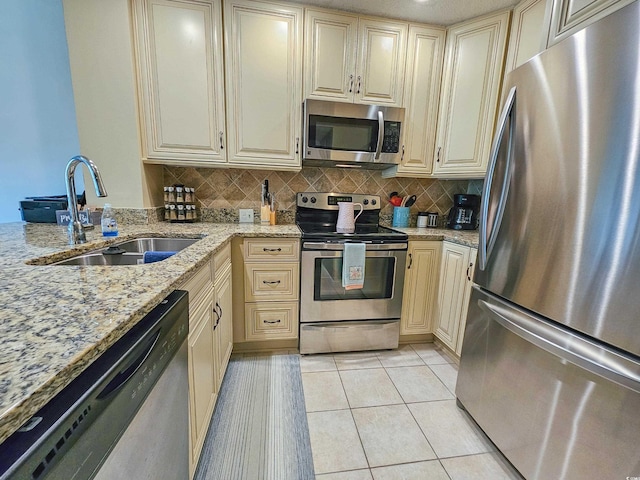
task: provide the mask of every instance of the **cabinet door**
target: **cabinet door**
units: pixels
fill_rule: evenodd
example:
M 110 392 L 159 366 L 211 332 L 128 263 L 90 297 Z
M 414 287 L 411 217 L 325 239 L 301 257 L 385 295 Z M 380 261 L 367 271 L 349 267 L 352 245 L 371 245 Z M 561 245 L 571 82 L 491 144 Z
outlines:
M 270 168 L 300 170 L 300 141 L 302 94 L 302 9 L 294 6 L 246 0 L 226 0 L 224 14 L 226 74 L 227 84 L 228 149 L 229 163 L 240 166 L 259 168 Z
M 475 269 L 477 261 L 477 249 L 471 249 L 470 251 L 469 262 L 465 276 L 465 284 L 460 322 L 457 341 L 455 351 L 458 356 L 460 356 L 466 324 L 467 315 L 472 288 Z
M 189 334 L 188 345 L 189 384 L 191 448 L 191 464 L 196 466 L 208 428 L 215 404 L 217 392 L 216 385 L 216 378 L 214 332 L 214 303 L 209 299 L 194 315 L 194 320 L 190 323 L 195 326 Z
M 431 174 L 432 168 L 436 127 L 445 39 L 445 30 L 436 28 L 411 25 L 409 29 L 409 35 L 406 71 L 405 78 L 405 103 L 404 142 L 402 160 L 397 169 L 398 174 L 406 173 L 412 176 L 425 176 Z
M 404 283 L 403 304 L 400 327 L 400 335 L 431 333 L 433 322 L 436 312 L 442 241 L 412 241 L 409 245 L 408 257 Z
M 440 284 L 438 305 L 439 309 L 435 335 L 454 352 L 456 350 L 461 316 L 463 305 L 466 281 L 465 273 L 469 263 L 469 247 L 443 242 Z
M 139 92 L 141 109 L 143 156 L 147 159 L 160 160 L 164 163 L 182 164 L 186 161 L 203 165 L 226 161 L 224 117 L 224 79 L 222 41 L 222 21 L 220 0 L 209 0 L 189 3 L 176 0 L 138 0 L 134 3 L 136 16 L 135 29 L 139 78 Z
M 441 106 L 438 121 L 437 147 L 435 154 L 434 175 L 441 177 L 483 177 L 486 171 L 495 121 L 510 12 L 503 12 L 460 24 L 450 28 L 448 33 L 441 99 Z
M 403 103 L 404 73 L 408 25 L 404 23 L 384 21 L 365 18 L 359 18 L 359 48 L 355 87 L 355 101 L 359 103 L 395 106 L 401 107 Z
M 579 30 L 625 6 L 631 4 L 634 0 L 549 0 L 550 8 L 550 23 L 549 36 L 547 44 L 548 47 L 571 35 Z
M 322 11 L 307 9 L 305 24 L 305 98 L 349 102 L 353 101 L 355 89 L 355 73 L 357 42 L 358 17 Z
M 223 379 L 233 346 L 232 296 L 232 287 L 231 264 L 227 263 L 220 272 L 216 274 L 215 292 L 216 294 L 216 306 L 219 316 L 215 330 L 217 353 L 217 387 L 218 391 Z
M 510 31 L 507 58 L 505 65 L 505 73 L 511 71 L 524 63 L 543 50 L 546 46 L 546 42 L 547 32 L 544 26 L 546 0 L 526 0 L 518 4 L 514 9 Z

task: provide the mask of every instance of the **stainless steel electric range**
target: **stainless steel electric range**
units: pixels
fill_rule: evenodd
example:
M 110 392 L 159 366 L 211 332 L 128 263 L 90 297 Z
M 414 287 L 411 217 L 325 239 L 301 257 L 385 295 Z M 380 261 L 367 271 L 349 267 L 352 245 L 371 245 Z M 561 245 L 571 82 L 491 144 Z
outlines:
M 302 231 L 301 256 L 300 331 L 300 354 L 331 352 L 341 352 L 397 348 L 398 344 L 405 267 L 408 243 L 407 235 L 379 225 L 381 198 L 376 195 L 306 192 L 296 194 L 296 223 Z M 363 288 L 348 290 L 342 286 L 343 253 L 345 243 L 365 243 L 364 279 Z M 351 202 L 363 204 L 363 211 L 356 221 L 354 233 L 337 233 L 338 202 Z

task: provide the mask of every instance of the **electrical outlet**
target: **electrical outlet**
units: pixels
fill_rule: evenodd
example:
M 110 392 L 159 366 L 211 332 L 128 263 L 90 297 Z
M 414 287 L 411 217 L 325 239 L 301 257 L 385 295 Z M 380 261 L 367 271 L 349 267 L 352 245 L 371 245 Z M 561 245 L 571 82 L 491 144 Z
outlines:
M 254 213 L 253 209 L 239 209 L 239 223 L 254 223 Z

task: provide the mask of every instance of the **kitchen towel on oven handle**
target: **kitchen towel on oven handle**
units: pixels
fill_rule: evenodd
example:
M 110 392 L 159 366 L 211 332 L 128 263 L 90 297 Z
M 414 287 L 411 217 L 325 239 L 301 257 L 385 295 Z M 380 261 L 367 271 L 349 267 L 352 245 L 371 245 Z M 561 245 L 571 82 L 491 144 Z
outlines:
M 364 285 L 365 266 L 366 246 L 364 243 L 344 243 L 343 259 L 342 286 L 347 290 L 358 289 L 362 289 Z

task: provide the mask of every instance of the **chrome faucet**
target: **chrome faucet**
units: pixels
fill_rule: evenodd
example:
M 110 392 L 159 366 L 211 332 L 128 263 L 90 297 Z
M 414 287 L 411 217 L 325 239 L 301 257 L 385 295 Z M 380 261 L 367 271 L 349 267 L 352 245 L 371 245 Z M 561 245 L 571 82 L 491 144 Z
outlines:
M 81 221 L 80 221 L 77 202 L 77 196 L 75 186 L 75 174 L 76 166 L 81 163 L 87 166 L 92 178 L 96 192 L 98 197 L 106 197 L 107 193 L 102 181 L 101 176 L 97 167 L 90 159 L 81 155 L 72 157 L 67 165 L 65 174 L 68 205 L 70 214 L 70 220 L 68 228 L 70 239 L 70 244 L 79 244 L 86 243 L 86 235 Z

